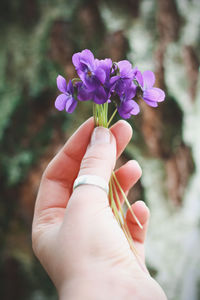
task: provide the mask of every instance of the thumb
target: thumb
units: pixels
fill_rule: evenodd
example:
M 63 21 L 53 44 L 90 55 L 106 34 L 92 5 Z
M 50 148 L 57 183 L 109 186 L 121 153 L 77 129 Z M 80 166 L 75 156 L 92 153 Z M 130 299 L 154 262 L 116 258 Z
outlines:
M 108 184 L 112 172 L 114 168 L 116 160 L 116 142 L 114 137 L 111 132 L 107 128 L 101 127 L 96 127 L 92 134 L 91 139 L 84 156 L 81 163 L 79 172 L 78 177 L 84 175 L 94 175 L 102 177 Z M 83 189 L 87 189 L 87 196 L 88 195 L 94 196 L 94 193 L 99 193 L 101 189 L 105 193 L 102 189 L 96 186 L 92 185 L 80 185 L 74 190 L 82 189 L 82 192 L 85 192 L 86 190 L 83 191 Z

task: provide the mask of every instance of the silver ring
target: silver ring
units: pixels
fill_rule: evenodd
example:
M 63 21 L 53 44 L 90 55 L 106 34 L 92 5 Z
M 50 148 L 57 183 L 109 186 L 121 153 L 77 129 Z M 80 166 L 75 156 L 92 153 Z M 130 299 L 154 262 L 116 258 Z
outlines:
M 99 187 L 105 191 L 108 195 L 109 189 L 108 183 L 102 178 L 102 177 L 94 175 L 84 175 L 77 177 L 75 181 L 74 182 L 73 186 L 73 190 L 80 185 L 93 185 Z

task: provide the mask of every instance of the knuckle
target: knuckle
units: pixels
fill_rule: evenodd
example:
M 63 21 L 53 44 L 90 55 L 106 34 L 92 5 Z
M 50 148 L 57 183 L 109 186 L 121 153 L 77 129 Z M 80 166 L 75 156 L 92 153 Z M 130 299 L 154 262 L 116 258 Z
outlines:
M 42 175 L 42 179 L 44 179 L 48 178 L 49 174 L 49 171 L 51 166 L 51 162 L 49 162 L 44 171 Z
M 81 166 L 81 167 L 88 166 L 86 167 L 91 167 L 95 166 L 99 164 L 105 163 L 105 159 L 103 157 L 89 156 L 85 156 L 82 161 Z

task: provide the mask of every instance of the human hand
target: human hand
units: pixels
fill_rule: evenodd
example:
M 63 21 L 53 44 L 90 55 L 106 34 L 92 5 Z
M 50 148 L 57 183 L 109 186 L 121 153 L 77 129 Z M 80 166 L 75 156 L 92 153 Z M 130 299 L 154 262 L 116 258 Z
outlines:
M 149 214 L 148 209 L 143 202 L 139 201 L 132 205 L 133 210 L 143 227 L 141 230 L 129 212 L 127 213 L 126 220 L 143 267 L 141 268 L 111 210 L 106 193 L 101 188 L 90 185 L 80 185 L 73 191 L 73 183 L 77 176 L 87 174 L 102 176 L 108 183 L 117 158 L 122 152 L 131 138 L 132 132 L 130 125 L 124 121 L 119 121 L 109 130 L 101 127 L 94 130 L 94 125 L 92 117 L 82 125 L 74 134 L 50 163 L 43 174 L 36 202 L 32 235 L 34 252 L 46 270 L 56 287 L 61 299 L 115 299 L 162 300 L 166 299 L 164 293 L 160 287 L 151 277 L 146 269 L 144 259 L 144 242 L 148 224 Z M 141 175 L 141 169 L 136 161 L 130 161 L 116 171 L 116 175 L 121 186 L 126 193 L 134 185 Z

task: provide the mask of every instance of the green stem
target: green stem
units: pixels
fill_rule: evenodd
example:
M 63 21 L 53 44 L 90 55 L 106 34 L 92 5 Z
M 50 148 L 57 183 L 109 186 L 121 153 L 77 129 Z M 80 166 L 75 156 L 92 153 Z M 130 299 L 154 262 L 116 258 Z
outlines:
M 121 204 L 117 189 L 113 177 L 111 177 L 110 184 L 110 188 L 112 191 L 112 206 L 114 207 L 113 211 L 115 216 L 125 235 L 129 244 L 131 249 L 135 255 L 136 258 L 139 264 L 143 271 L 145 271 L 145 268 L 142 261 L 140 256 L 137 250 L 134 245 L 134 241 L 133 240 L 124 215 Z M 117 202 L 121 215 L 120 217 L 114 198 L 113 194 L 115 195 Z M 113 186 L 113 191 L 112 189 Z M 113 192 L 114 189 L 114 194 Z
M 118 181 L 114 172 L 113 171 L 112 175 L 122 195 L 124 199 L 127 206 L 136 222 L 141 229 L 143 229 L 143 227 L 134 213 L 128 200 L 125 194 Z
M 108 103 L 100 104 L 98 104 L 94 103 L 93 106 L 93 112 L 95 124 L 97 126 L 102 126 L 107 128 L 108 118 L 107 113 L 108 115 Z
M 117 108 L 116 108 L 112 115 L 107 124 L 107 126 L 108 128 L 110 124 L 114 117 L 117 112 Z
M 108 128 L 108 102 L 104 103 L 105 119 L 105 124 L 106 126 L 104 127 Z

